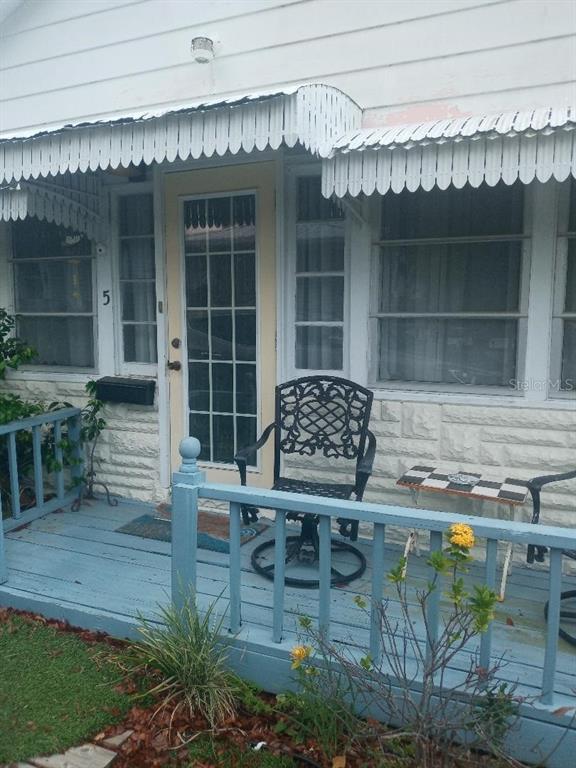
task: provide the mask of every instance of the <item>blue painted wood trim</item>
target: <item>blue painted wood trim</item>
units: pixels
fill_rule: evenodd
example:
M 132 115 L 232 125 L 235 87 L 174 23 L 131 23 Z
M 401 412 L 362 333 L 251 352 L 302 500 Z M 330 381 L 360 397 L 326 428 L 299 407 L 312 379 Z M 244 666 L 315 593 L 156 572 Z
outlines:
M 286 513 L 282 510 L 276 510 L 275 527 L 274 568 L 273 599 L 273 629 L 272 636 L 275 643 L 282 643 L 284 615 L 285 571 L 286 541 Z
M 554 696 L 554 684 L 557 662 L 558 636 L 560 624 L 562 564 L 562 550 L 552 549 L 549 554 L 550 558 L 548 614 L 547 619 L 545 655 L 543 668 L 542 687 L 542 702 L 549 705 L 553 704 Z
M 497 548 L 498 542 L 493 539 L 488 539 L 486 545 L 485 570 L 485 583 L 490 589 L 495 590 L 496 584 L 497 556 Z M 482 635 L 480 643 L 480 653 L 479 657 L 480 667 L 487 670 L 490 668 L 490 662 L 492 642 L 493 625 L 490 621 L 487 631 Z
M 442 590 L 442 585 L 439 577 L 433 590 L 432 590 L 428 599 L 427 609 L 427 636 L 426 659 L 429 661 L 434 651 L 438 639 L 440 616 L 440 605 Z M 430 538 L 430 552 L 437 552 L 442 550 L 443 538 L 441 533 L 437 531 L 431 531 Z M 430 565 L 430 580 L 432 581 L 437 574 Z
M 370 614 L 370 653 L 373 660 L 376 664 L 380 661 L 382 652 L 381 633 L 381 612 L 383 608 L 385 557 L 385 525 L 374 523 L 372 558 L 372 588 Z
M 331 582 L 331 518 L 324 516 L 319 519 L 319 631 L 322 636 L 327 637 L 330 626 Z
M 64 498 L 65 492 L 63 457 L 62 440 L 62 422 L 57 420 L 54 424 L 54 458 L 57 464 L 60 468 L 55 470 L 55 484 L 57 496 L 60 499 Z
M 64 408 L 57 410 L 41 414 L 23 419 L 10 422 L 0 426 L 0 436 L 24 429 L 30 429 L 36 426 L 40 426 L 53 423 L 57 421 L 62 421 L 77 417 L 81 414 L 80 409 L 76 408 Z
M 332 499 L 250 487 L 235 486 L 209 483 L 199 487 L 199 497 L 227 502 L 234 501 L 258 507 L 303 513 L 343 517 L 363 522 L 378 523 L 422 530 L 434 530 L 445 532 L 453 523 L 464 523 L 473 526 L 477 538 L 491 538 L 503 541 L 511 541 L 525 546 L 530 543 L 560 549 L 576 549 L 576 530 L 557 526 L 533 525 L 526 523 L 430 510 L 407 508 L 398 506 Z
M 172 602 L 179 610 L 183 607 L 185 599 L 194 597 L 196 590 L 197 560 L 198 489 L 194 487 L 186 487 L 182 485 L 176 485 L 173 490 L 172 521 L 172 537 L 171 580 Z
M 72 489 L 61 499 L 55 497 L 46 502 L 42 508 L 35 507 L 22 512 L 19 518 L 6 518 L 3 522 L 3 528 L 6 533 L 23 526 L 51 512 L 61 509 L 74 500 L 77 495 L 76 489 Z
M 32 429 L 34 476 L 34 484 L 36 503 L 36 507 L 43 512 L 44 502 L 44 494 L 43 473 L 42 456 L 41 435 L 40 426 L 34 426 Z
M 235 634 L 240 630 L 241 622 L 241 511 L 240 504 L 232 502 L 230 506 L 229 541 L 230 560 L 229 561 L 230 597 L 230 631 Z
M 5 583 L 8 578 L 8 571 L 7 567 L 5 550 L 4 541 L 4 526 L 0 523 L 0 584 Z M 2 498 L 0 493 L 0 521 L 2 521 Z
M 11 513 L 14 518 L 19 518 L 21 514 L 20 497 L 20 490 L 18 472 L 17 450 L 16 443 L 16 432 L 10 432 L 8 435 L 8 449 L 9 467 L 11 498 Z

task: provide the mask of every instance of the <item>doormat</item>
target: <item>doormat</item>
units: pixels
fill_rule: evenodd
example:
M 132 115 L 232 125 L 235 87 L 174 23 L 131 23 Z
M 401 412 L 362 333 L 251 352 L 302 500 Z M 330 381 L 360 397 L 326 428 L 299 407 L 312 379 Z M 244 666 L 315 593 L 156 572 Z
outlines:
M 199 511 L 198 518 L 198 547 L 216 552 L 229 553 L 229 518 L 225 515 L 203 511 Z M 162 519 L 149 514 L 145 514 L 116 529 L 116 532 L 167 542 L 171 542 L 171 520 Z M 240 533 L 242 545 L 255 538 L 269 526 L 265 523 L 257 522 L 245 527 L 242 527 Z

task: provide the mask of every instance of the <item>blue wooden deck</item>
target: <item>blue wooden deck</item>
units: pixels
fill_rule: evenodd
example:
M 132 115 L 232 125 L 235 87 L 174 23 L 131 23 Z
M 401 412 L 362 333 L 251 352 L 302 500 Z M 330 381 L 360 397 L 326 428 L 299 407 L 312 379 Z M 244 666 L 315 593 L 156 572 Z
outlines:
M 48 617 L 62 618 L 86 628 L 101 629 L 120 636 L 133 636 L 139 615 L 154 620 L 159 606 L 169 601 L 171 586 L 171 547 L 168 543 L 118 533 L 117 528 L 150 510 L 143 505 L 123 502 L 116 508 L 93 501 L 78 512 L 67 510 L 50 514 L 4 536 L 9 580 L 0 586 L 0 605 L 36 611 Z M 274 643 L 270 634 L 273 622 L 273 585 L 251 571 L 249 560 L 252 548 L 272 534 L 272 528 L 241 548 L 242 594 L 242 629 L 235 641 L 235 663 L 243 673 L 268 689 L 277 691 L 290 685 L 289 651 L 298 639 L 297 619 L 302 614 L 315 618 L 319 615 L 318 590 L 285 589 L 285 615 L 282 642 Z M 546 634 L 543 610 L 548 592 L 548 573 L 515 565 L 510 578 L 505 602 L 498 606 L 492 641 L 492 657 L 506 659 L 499 677 L 518 684 L 518 694 L 533 702 L 540 694 Z M 369 644 L 369 619 L 353 602 L 356 594 L 370 595 L 371 575 L 370 566 L 364 576 L 347 587 L 331 589 L 331 639 L 365 650 Z M 197 566 L 197 590 L 200 607 L 218 599 L 224 611 L 229 593 L 229 555 L 199 548 Z M 554 708 L 576 706 L 576 650 L 560 640 L 556 678 Z M 531 707 L 537 728 L 547 724 L 547 731 L 563 732 L 558 718 L 538 705 Z M 424 557 L 411 556 L 409 563 L 409 582 L 413 590 L 427 578 Z M 570 732 L 552 765 L 567 766 L 565 759 L 576 747 L 576 732 Z M 398 546 L 386 545 L 385 560 L 392 566 L 402 552 Z M 468 654 L 455 661 L 455 670 L 467 670 L 470 658 Z M 483 580 L 483 570 L 475 565 L 470 574 L 471 580 Z M 370 564 L 371 542 L 359 543 Z M 576 588 L 576 578 L 565 577 L 563 588 Z M 388 610 L 395 611 L 393 600 Z

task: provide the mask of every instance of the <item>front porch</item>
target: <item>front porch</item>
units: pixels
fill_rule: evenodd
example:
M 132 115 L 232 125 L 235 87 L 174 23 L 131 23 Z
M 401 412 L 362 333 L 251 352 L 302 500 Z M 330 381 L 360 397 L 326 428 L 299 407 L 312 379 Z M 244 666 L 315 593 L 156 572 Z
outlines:
M 85 504 L 77 513 L 66 507 L 5 534 L 5 555 L 9 579 L 0 586 L 0 604 L 68 620 L 72 624 L 127 637 L 134 636 L 139 615 L 153 620 L 159 606 L 170 600 L 173 566 L 170 543 L 128 535 L 117 529 L 153 508 L 124 500 L 115 508 L 99 501 Z M 273 584 L 254 573 L 249 562 L 252 549 L 272 534 L 273 527 L 240 548 L 239 588 L 230 593 L 236 548 L 231 544 L 232 555 L 198 548 L 196 560 L 196 583 L 200 608 L 219 600 L 222 610 L 227 610 L 226 627 L 235 622 L 235 604 L 241 614 L 241 625 L 233 640 L 233 662 L 243 675 L 270 691 L 284 691 L 291 683 L 289 652 L 298 639 L 297 619 L 303 615 L 322 621 L 328 615 L 330 639 L 364 651 L 371 647 L 370 617 L 353 602 L 356 594 L 370 598 L 375 585 L 373 542 L 365 538 L 358 543 L 369 564 L 364 576 L 345 587 L 330 589 L 328 613 L 320 598 L 324 590 L 285 589 L 281 638 L 273 639 L 278 627 L 277 595 Z M 549 572 L 516 565 L 511 573 L 505 601 L 498 606 L 492 631 L 490 659 L 494 662 L 503 656 L 504 664 L 497 674 L 502 681 L 518 684 L 517 694 L 525 700 L 520 728 L 512 734 L 514 756 L 534 763 L 549 752 L 567 728 L 565 736 L 547 766 L 568 767 L 576 741 L 570 714 L 576 703 L 576 654 L 574 648 L 559 639 L 553 687 L 546 699 L 549 705 L 540 704 L 545 677 L 547 632 L 543 609 L 549 594 Z M 421 557 L 410 556 L 408 585 L 412 593 L 428 579 L 425 551 Z M 387 543 L 377 570 L 385 573 L 399 560 L 401 546 Z M 470 580 L 477 583 L 486 579 L 484 563 L 476 562 L 471 569 Z M 454 663 L 454 676 L 468 668 L 471 659 L 462 657 Z M 563 577 L 562 589 L 576 588 L 576 577 Z M 392 598 L 386 608 L 394 613 L 396 609 Z M 381 507 L 383 515 L 399 508 Z M 384 585 L 384 597 L 393 593 Z M 230 495 L 232 488 L 221 492 Z

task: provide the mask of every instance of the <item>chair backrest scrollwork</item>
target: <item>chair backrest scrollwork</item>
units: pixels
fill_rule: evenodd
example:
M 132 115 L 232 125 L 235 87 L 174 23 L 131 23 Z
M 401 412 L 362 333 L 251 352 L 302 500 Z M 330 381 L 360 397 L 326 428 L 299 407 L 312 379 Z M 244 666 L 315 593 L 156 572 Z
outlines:
M 276 470 L 279 463 L 279 453 L 312 456 L 319 452 L 328 458 L 358 459 L 363 457 L 373 397 L 371 391 L 353 382 L 340 378 L 320 375 L 296 379 L 276 387 Z

